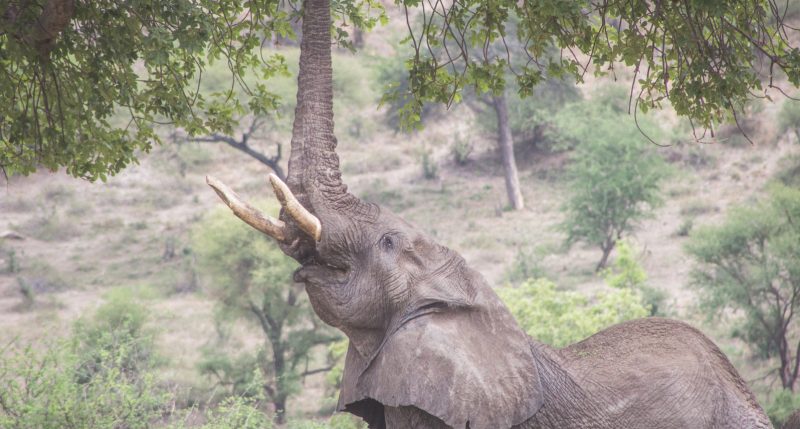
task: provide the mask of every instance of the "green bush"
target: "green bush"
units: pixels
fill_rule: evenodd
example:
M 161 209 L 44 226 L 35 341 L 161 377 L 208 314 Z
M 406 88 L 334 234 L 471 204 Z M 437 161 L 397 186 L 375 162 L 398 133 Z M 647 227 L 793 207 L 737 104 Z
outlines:
M 428 150 L 423 150 L 420 154 L 420 160 L 422 169 L 423 177 L 428 180 L 432 180 L 438 178 L 438 165 L 436 161 L 433 156 L 432 151 Z
M 326 421 L 310 420 L 300 420 L 290 421 L 287 425 L 287 429 L 366 429 L 367 425 L 360 419 L 348 414 L 343 413 L 341 414 L 336 414 Z
M 152 338 L 143 327 L 147 314 L 142 308 L 128 302 L 114 301 L 100 308 L 93 318 L 84 320 L 76 325 L 72 341 L 58 344 L 19 347 L 15 344 L 0 351 L 0 427 L 7 429 L 80 429 L 84 428 L 103 429 L 150 429 L 162 415 L 168 397 L 159 389 L 152 371 Z
M 466 165 L 472 152 L 474 148 L 472 143 L 467 139 L 459 135 L 454 140 L 451 146 L 451 152 L 453 159 L 457 165 L 462 166 Z
M 637 292 L 630 289 L 617 289 L 599 294 L 590 299 L 579 293 L 557 290 L 555 284 L 547 280 L 539 279 L 527 281 L 517 287 L 506 287 L 498 289 L 498 294 L 509 308 L 523 330 L 537 340 L 547 344 L 559 347 L 581 340 L 611 325 L 632 319 L 646 317 L 650 310 L 643 305 Z
M 664 303 L 667 294 L 663 291 L 647 284 L 647 277 L 646 273 L 636 259 L 632 248 L 625 240 L 618 242 L 617 249 L 617 255 L 610 268 L 603 271 L 602 275 L 606 283 L 610 286 L 617 289 L 627 289 L 640 292 L 642 303 L 650 310 L 650 315 L 664 315 L 666 309 Z
M 205 423 L 199 427 L 194 425 L 188 425 L 183 421 L 175 422 L 167 428 L 169 429 L 271 429 L 275 427 L 272 418 L 260 410 L 260 405 L 256 399 L 251 399 L 233 396 L 224 400 L 219 406 L 211 408 L 204 415 Z
M 800 103 L 793 100 L 787 99 L 783 104 L 778 115 L 778 122 L 779 132 L 784 133 L 790 131 L 797 135 L 800 128 Z
M 688 237 L 692 230 L 694 226 L 694 221 L 691 219 L 684 219 L 675 233 L 678 237 Z
M 540 248 L 529 249 L 527 248 L 518 248 L 511 265 L 506 271 L 505 277 L 508 282 L 515 285 L 532 278 L 544 277 L 544 271 L 539 262 L 543 257 L 545 252 Z
M 788 390 L 781 390 L 773 394 L 774 395 L 765 407 L 765 411 L 775 427 L 777 428 L 781 428 L 783 424 L 796 410 L 800 409 L 800 393 L 794 393 Z
M 120 376 L 134 383 L 156 365 L 157 360 L 154 351 L 154 333 L 145 327 L 148 316 L 147 309 L 135 301 L 129 293 L 120 291 L 112 295 L 107 303 L 101 306 L 91 319 L 79 319 L 75 324 L 73 336 L 73 346 L 80 361 L 76 371 L 77 382 L 88 383 L 95 377 L 101 376 L 108 371 L 118 371 Z
M 795 154 L 784 158 L 779 162 L 779 170 L 775 177 L 778 182 L 790 187 L 800 188 L 800 155 Z

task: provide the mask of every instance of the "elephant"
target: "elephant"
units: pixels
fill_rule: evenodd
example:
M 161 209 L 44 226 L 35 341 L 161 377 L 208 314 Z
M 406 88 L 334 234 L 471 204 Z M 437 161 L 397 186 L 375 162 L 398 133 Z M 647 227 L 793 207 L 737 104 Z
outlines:
M 791 414 L 787 420 L 781 427 L 781 429 L 800 429 L 800 410 L 798 410 Z
M 462 257 L 390 211 L 354 196 L 342 181 L 333 130 L 331 52 L 329 0 L 305 0 L 304 7 L 299 81 L 287 182 L 270 174 L 271 185 L 283 208 L 278 220 L 258 211 L 218 180 L 208 176 L 207 181 L 237 217 L 279 242 L 281 249 L 301 264 L 293 279 L 304 285 L 314 311 L 326 323 L 342 331 L 350 339 L 337 409 L 361 417 L 372 428 L 468 428 L 473 429 L 532 428 L 649 428 L 770 428 L 771 424 L 744 381 L 720 349 L 697 329 L 678 321 L 648 317 L 616 325 L 575 344 L 559 349 L 540 343 L 523 332 L 490 285 Z

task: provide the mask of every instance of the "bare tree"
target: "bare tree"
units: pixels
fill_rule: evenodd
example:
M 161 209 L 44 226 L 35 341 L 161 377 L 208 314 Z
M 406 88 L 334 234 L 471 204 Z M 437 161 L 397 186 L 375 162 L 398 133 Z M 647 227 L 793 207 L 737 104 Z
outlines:
M 206 142 L 213 143 L 222 142 L 244 153 L 268 167 L 282 180 L 285 180 L 285 174 L 280 164 L 282 156 L 282 145 L 279 141 L 275 143 L 275 154 L 270 157 L 255 149 L 249 144 L 255 133 L 260 129 L 263 124 L 264 118 L 260 116 L 254 116 L 247 130 L 243 132 L 238 140 L 230 136 L 215 133 L 207 136 L 192 138 L 191 141 L 198 142 Z

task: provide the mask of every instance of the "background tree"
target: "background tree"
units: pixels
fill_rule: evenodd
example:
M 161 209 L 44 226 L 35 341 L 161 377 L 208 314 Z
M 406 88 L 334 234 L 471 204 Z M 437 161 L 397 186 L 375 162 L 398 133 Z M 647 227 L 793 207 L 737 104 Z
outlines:
M 769 191 L 769 198 L 752 205 L 740 207 L 732 211 L 722 225 L 702 228 L 694 232 L 686 249 L 699 263 L 692 273 L 693 284 L 700 293 L 701 305 L 710 315 L 717 316 L 728 314 L 737 322 L 733 334 L 752 345 L 755 356 L 762 359 L 777 358 L 779 365 L 775 372 L 783 388 L 793 392 L 797 386 L 798 372 L 800 368 L 800 341 L 795 314 L 800 308 L 800 203 L 800 190 L 775 184 Z
M 572 161 L 567 170 L 570 196 L 563 208 L 566 217 L 561 227 L 567 234 L 567 245 L 582 241 L 601 247 L 602 256 L 596 267 L 597 272 L 605 266 L 609 256 L 618 241 L 626 234 L 633 230 L 636 224 L 660 204 L 659 186 L 667 171 L 664 162 L 652 149 L 632 123 L 624 121 L 624 101 L 617 88 L 605 93 L 597 94 L 593 103 L 576 104 L 563 110 L 560 115 L 559 128 L 564 136 L 575 143 L 576 148 L 572 156 Z
M 273 403 L 278 423 L 285 420 L 287 399 L 298 390 L 298 382 L 304 376 L 329 370 L 331 366 L 309 367 L 313 348 L 328 344 L 340 338 L 315 318 L 303 290 L 292 283 L 292 276 L 297 264 L 285 256 L 275 243 L 262 235 L 252 233 L 251 229 L 225 210 L 220 209 L 211 213 L 207 219 L 199 224 L 193 239 L 193 248 L 197 254 L 198 262 L 211 280 L 208 284 L 211 294 L 217 299 L 221 317 L 227 320 L 242 319 L 257 325 L 264 335 L 265 345 L 253 355 L 242 353 L 234 357 L 219 351 L 218 347 L 206 357 L 201 369 L 238 394 L 247 394 L 242 390 L 252 385 L 252 378 L 258 370 L 265 381 L 263 385 L 264 394 Z

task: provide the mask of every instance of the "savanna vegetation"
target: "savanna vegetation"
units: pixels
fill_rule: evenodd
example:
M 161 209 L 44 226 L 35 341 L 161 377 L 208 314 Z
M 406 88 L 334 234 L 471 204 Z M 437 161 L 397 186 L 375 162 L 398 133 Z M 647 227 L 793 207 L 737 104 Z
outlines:
M 688 16 L 679 2 L 538 2 L 453 3 L 448 20 L 435 13 L 442 3 L 421 11 L 414 3 L 344 2 L 336 3 L 334 35 L 339 45 L 334 56 L 335 111 L 343 173 L 356 194 L 401 214 L 459 252 L 494 285 L 525 331 L 540 341 L 560 347 L 624 320 L 655 315 L 687 320 L 710 334 L 744 375 L 777 426 L 800 404 L 798 386 L 800 279 L 800 155 L 797 148 L 800 107 L 773 87 L 795 95 L 799 59 L 778 30 L 800 18 L 797 2 L 780 2 L 697 2 Z M 206 172 L 218 172 L 249 196 L 267 196 L 266 171 L 285 172 L 295 90 L 298 3 L 143 1 L 109 14 L 110 2 L 76 2 L 54 40 L 31 29 L 41 10 L 22 2 L 9 2 L 0 26 L 0 100 L 0 164 L 8 178 L 0 200 L 0 428 L 363 428 L 349 416 L 333 413 L 346 341 L 314 316 L 304 292 L 292 283 L 293 263 L 271 242 L 223 211 L 202 180 Z M 719 31 L 702 44 L 689 43 L 692 25 Z M 470 21 L 476 12 L 496 19 Z M 752 99 L 769 88 L 770 98 Z M 517 178 L 509 185 L 510 165 Z

